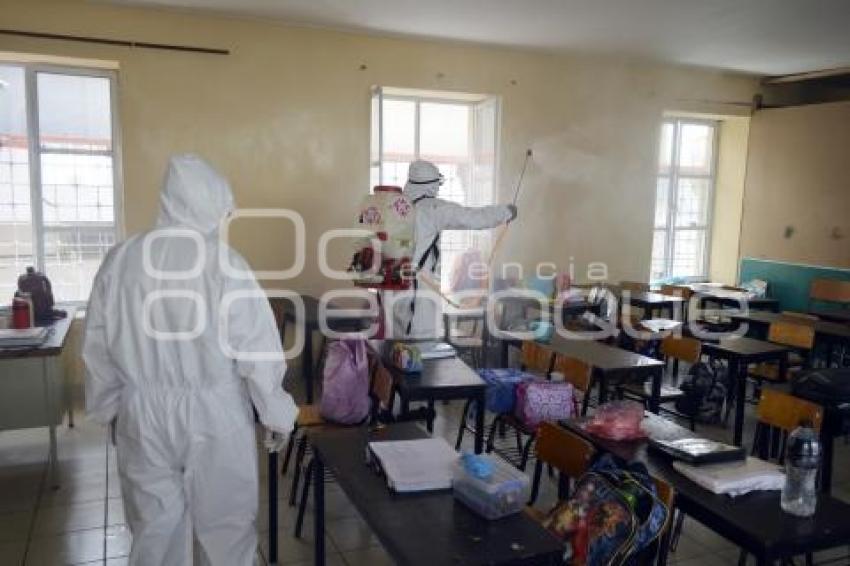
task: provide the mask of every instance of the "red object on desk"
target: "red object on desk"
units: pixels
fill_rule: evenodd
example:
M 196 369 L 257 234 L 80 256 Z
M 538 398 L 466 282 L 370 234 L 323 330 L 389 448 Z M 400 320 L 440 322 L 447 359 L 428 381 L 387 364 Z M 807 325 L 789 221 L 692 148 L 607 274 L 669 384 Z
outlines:
M 13 298 L 12 309 L 12 327 L 16 329 L 25 329 L 33 326 L 33 317 L 32 302 L 29 298 L 29 294 L 18 294 Z

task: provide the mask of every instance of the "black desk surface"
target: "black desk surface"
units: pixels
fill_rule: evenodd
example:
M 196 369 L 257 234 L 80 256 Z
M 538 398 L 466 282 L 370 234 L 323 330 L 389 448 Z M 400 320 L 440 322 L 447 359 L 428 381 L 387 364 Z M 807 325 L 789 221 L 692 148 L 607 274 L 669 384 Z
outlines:
M 442 391 L 445 398 L 456 398 L 466 392 L 472 392 L 486 387 L 486 383 L 473 369 L 457 356 L 447 358 L 428 360 L 423 360 L 423 368 L 421 373 L 406 373 L 400 370 L 388 361 L 390 343 L 385 341 L 371 340 L 368 346 L 379 354 L 385 362 L 385 366 L 393 376 L 396 384 L 403 396 L 411 400 L 422 399 L 439 399 Z
M 735 338 L 722 338 L 718 343 L 710 342 L 705 342 L 703 346 L 706 353 L 725 353 L 740 357 L 755 357 L 765 355 L 776 355 L 788 351 L 788 347 L 756 339 L 744 337 L 739 337 Z
M 305 326 L 312 329 L 318 328 L 319 322 L 320 300 L 310 295 L 302 294 L 300 296 L 304 306 L 304 318 Z M 269 298 L 270 302 L 274 311 L 285 320 L 291 322 L 295 322 L 297 314 L 293 301 L 287 298 Z M 338 316 L 333 312 L 339 309 L 339 307 L 330 302 L 326 309 L 327 318 L 334 321 L 334 327 L 349 321 L 352 329 L 356 329 L 364 325 L 364 321 L 368 321 L 371 318 L 366 316 L 356 317 L 350 317 Z
M 820 494 L 814 517 L 802 519 L 783 512 L 780 506 L 780 491 L 755 492 L 734 498 L 712 493 L 689 480 L 674 470 L 668 457 L 647 450 L 645 443 L 632 443 L 605 441 L 592 436 L 581 429 L 580 419 L 564 423 L 566 427 L 585 437 L 600 449 L 611 452 L 627 460 L 636 459 L 646 462 L 653 475 L 670 483 L 676 491 L 677 505 L 688 515 L 698 520 L 722 536 L 754 553 L 763 553 L 767 556 L 778 557 L 850 544 L 850 505 L 828 495 Z M 651 438 L 670 439 L 693 437 L 695 433 L 659 416 L 647 413 L 642 427 Z
M 487 521 L 454 500 L 450 490 L 413 494 L 395 494 L 389 490 L 384 479 L 364 464 L 365 447 L 369 440 L 400 440 L 422 438 L 429 436 L 414 423 L 398 423 L 370 433 L 366 428 L 331 429 L 316 427 L 307 431 L 313 450 L 319 455 L 326 469 L 331 471 L 343 490 L 393 559 L 399 564 L 431 566 L 439 565 L 554 564 L 554 560 L 562 551 L 561 543 L 529 517 L 521 513 L 495 521 Z
M 786 321 L 814 327 L 816 333 L 819 334 L 841 338 L 850 338 L 850 325 L 824 320 L 808 320 L 804 318 L 796 318 L 778 313 L 762 311 L 752 311 L 745 315 L 743 314 L 732 315 L 731 318 L 738 322 L 744 322 L 764 326 L 768 326 L 774 322 L 779 321 Z
M 850 324 L 850 309 L 846 308 L 841 309 L 814 309 L 809 311 L 809 313 L 819 317 L 826 321 L 830 321 L 845 324 Z
M 664 366 L 663 361 L 591 340 L 578 340 L 565 338 L 555 333 L 549 343 L 541 343 L 542 346 L 560 354 L 576 358 L 601 371 L 606 372 L 637 370 L 653 370 Z
M 39 346 L 31 348 L 0 348 L 0 359 L 32 358 L 39 357 L 47 357 L 59 355 L 63 349 L 72 323 L 76 315 L 76 307 L 70 307 L 62 305 L 57 305 L 57 309 L 65 310 L 66 314 L 65 318 L 59 319 L 50 323 L 45 325 L 50 328 L 50 332 L 45 341 Z
M 635 292 L 629 294 L 629 301 L 637 305 L 674 305 L 672 304 L 687 302 L 683 297 L 650 292 Z

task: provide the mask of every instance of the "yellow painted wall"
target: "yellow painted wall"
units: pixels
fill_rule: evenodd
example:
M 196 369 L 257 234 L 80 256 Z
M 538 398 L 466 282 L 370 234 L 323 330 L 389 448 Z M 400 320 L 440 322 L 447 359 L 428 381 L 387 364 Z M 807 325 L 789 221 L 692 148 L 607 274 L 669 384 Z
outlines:
M 736 285 L 739 266 L 739 251 L 743 198 L 746 171 L 749 118 L 723 118 L 720 122 L 714 207 L 713 212 L 709 275 L 711 280 L 730 285 Z
M 741 246 L 742 256 L 844 268 L 850 267 L 850 102 L 832 103 L 763 110 L 754 114 L 751 124 Z M 789 226 L 793 233 L 786 237 L 786 230 Z
M 501 259 L 533 263 L 550 259 L 565 267 L 572 258 L 581 281 L 587 261 L 607 262 L 611 279 L 647 280 L 649 270 L 657 141 L 662 111 L 694 105 L 693 100 L 749 100 L 758 85 L 751 77 L 602 56 L 568 55 L 370 36 L 195 14 L 66 1 L 0 0 L 4 28 L 228 48 L 233 54 L 224 57 L 0 36 L 0 50 L 111 60 L 120 64 L 120 115 L 123 131 L 126 227 L 129 233 L 147 228 L 155 217 L 160 180 L 169 154 L 195 150 L 213 161 L 232 181 L 238 203 L 245 207 L 286 207 L 303 214 L 308 232 L 307 271 L 294 280 L 269 284 L 314 292 L 334 285 L 319 276 L 314 250 L 319 234 L 327 229 L 352 225 L 355 206 L 368 187 L 370 85 L 486 93 L 502 96 L 501 167 L 500 199 L 507 201 L 527 147 L 535 149 L 535 162 L 529 167 L 518 220 L 505 239 Z M 260 223 L 239 232 L 236 243 L 256 269 L 280 268 L 288 264 L 287 229 Z M 335 256 L 341 263 L 347 254 L 340 245 Z

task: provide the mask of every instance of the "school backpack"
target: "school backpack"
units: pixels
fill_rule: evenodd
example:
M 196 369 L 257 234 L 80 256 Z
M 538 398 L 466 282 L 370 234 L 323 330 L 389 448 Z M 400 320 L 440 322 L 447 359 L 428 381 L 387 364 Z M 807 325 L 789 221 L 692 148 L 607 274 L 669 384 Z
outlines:
M 54 311 L 54 300 L 51 283 L 45 275 L 35 270 L 33 266 L 26 267 L 26 273 L 19 276 L 18 281 L 18 291 L 30 294 L 33 307 L 33 315 L 36 321 L 48 321 L 63 316 L 59 311 Z
M 369 371 L 365 340 L 359 339 L 333 341 L 328 344 L 323 373 L 323 386 L 319 409 L 322 417 L 327 420 L 341 424 L 357 424 L 363 422 L 369 414 L 370 405 L 369 392 Z
M 516 397 L 515 416 L 529 428 L 535 428 L 542 422 L 556 422 L 573 417 L 576 405 L 573 387 L 570 383 L 536 380 L 519 383 L 516 388 Z
M 536 379 L 535 375 L 518 369 L 508 368 L 501 369 L 491 368 L 477 369 L 478 374 L 487 385 L 485 394 L 487 411 L 497 414 L 508 414 L 514 411 L 516 403 L 516 391 L 519 384 Z
M 671 510 L 659 499 L 655 485 L 643 463 L 638 462 L 626 463 L 605 452 L 576 483 L 570 498 L 558 504 L 543 520 L 543 526 L 565 542 L 563 559 L 565 563 L 585 564 L 589 566 L 631 566 L 637 564 L 639 555 L 659 538 Z
M 675 401 L 676 410 L 688 416 L 692 416 L 701 423 L 714 424 L 721 421 L 723 409 L 728 394 L 728 386 L 726 373 L 719 362 L 711 365 L 700 362 L 692 365 L 687 376 L 679 386 L 684 395 Z

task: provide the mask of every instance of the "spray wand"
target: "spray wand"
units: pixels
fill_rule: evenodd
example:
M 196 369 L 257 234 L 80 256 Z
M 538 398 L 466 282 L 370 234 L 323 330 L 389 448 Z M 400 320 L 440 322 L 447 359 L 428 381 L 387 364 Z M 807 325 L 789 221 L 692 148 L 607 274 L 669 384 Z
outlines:
M 526 152 L 525 157 L 521 171 L 517 181 L 513 198 L 512 203 L 516 207 L 523 183 L 528 164 L 533 155 L 533 151 L 529 148 Z M 487 263 L 489 272 L 498 250 L 511 223 L 507 223 L 503 228 L 493 245 L 490 257 Z

